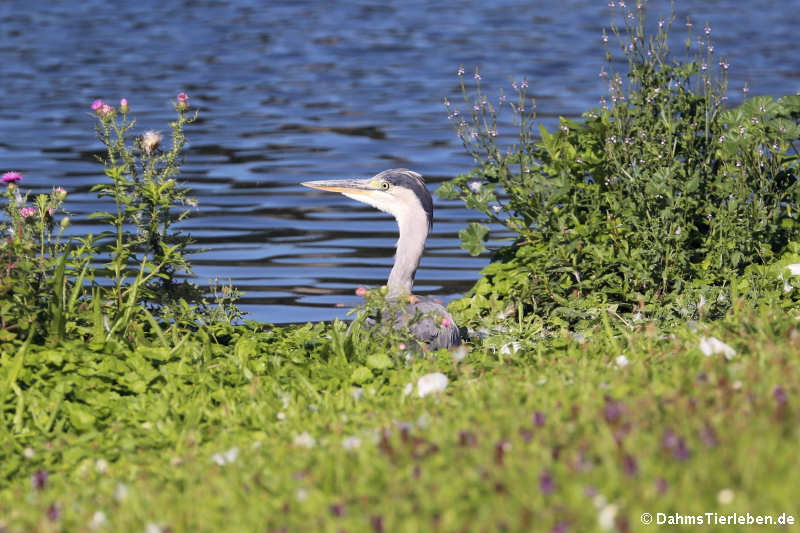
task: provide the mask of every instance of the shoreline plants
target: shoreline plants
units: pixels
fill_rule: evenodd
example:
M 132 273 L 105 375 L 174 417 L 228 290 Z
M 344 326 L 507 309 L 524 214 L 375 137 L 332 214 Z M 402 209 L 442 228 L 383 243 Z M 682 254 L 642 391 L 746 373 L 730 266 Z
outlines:
M 171 148 L 158 132 L 138 132 L 125 99 L 115 108 L 98 100 L 93 106 L 108 182 L 94 188 L 112 207 L 96 216 L 110 228 L 98 236 L 70 237 L 66 191 L 60 187 L 28 199 L 19 172 L 6 172 L 0 238 L 0 533 L 71 531 L 174 533 L 189 531 L 550 531 L 649 531 L 683 517 L 713 528 L 732 514 L 797 524 L 795 479 L 800 371 L 797 148 L 800 96 L 752 98 L 731 110 L 725 106 L 726 60 L 716 58 L 708 27 L 688 41 L 695 58 L 683 63 L 669 59 L 666 18 L 649 37 L 644 3 L 611 2 L 621 24 L 601 38 L 619 42 L 630 72 L 606 71 L 610 99 L 578 121 L 561 120 L 556 131 L 538 130 L 524 80 L 510 108 L 519 128 L 518 141 L 507 153 L 500 145 L 498 113 L 477 83 L 474 100 L 460 71 L 467 115 L 448 110 L 478 167 L 440 187 L 440 196 L 458 197 L 516 235 L 513 243 L 500 250 L 470 293 L 449 306 L 457 321 L 477 333 L 458 349 L 423 352 L 400 332 L 381 335 L 364 313 L 349 327 L 341 322 L 275 327 L 240 320 L 235 290 L 227 286 L 209 302 L 188 281 L 190 240 L 175 229 L 194 204 L 178 178 L 186 143 L 182 130 L 194 120 L 185 94 L 176 99 Z M 475 222 L 462 232 L 464 247 L 482 252 L 489 227 Z M 385 294 L 359 288 L 369 307 L 381 307 Z
M 608 313 L 628 324 L 643 320 L 672 321 L 724 316 L 737 296 L 796 300 L 797 291 L 783 291 L 781 264 L 798 262 L 800 187 L 798 183 L 798 150 L 800 146 L 800 94 L 774 99 L 768 96 L 753 97 L 734 108 L 726 108 L 728 62 L 715 51 L 708 24 L 695 36 L 692 23 L 687 20 L 686 61 L 673 60 L 668 37 L 675 15 L 659 19 L 655 34 L 648 33 L 647 2 L 609 2 L 618 21 L 601 37 L 606 47 L 607 66 L 601 73 L 610 90 L 601 107 L 584 113 L 581 121 L 560 119 L 558 129 L 535 128 L 535 103 L 527 97 L 527 82 L 514 83 L 517 96 L 494 107 L 483 92 L 477 72 L 473 94 L 459 69 L 465 114 L 447 100 L 449 117 L 464 145 L 477 163 L 476 169 L 441 185 L 437 193 L 444 198 L 458 198 L 516 235 L 515 244 L 501 249 L 474 288 L 450 308 L 476 324 L 495 315 L 536 314 L 545 329 L 590 329 Z M 505 151 L 499 144 L 498 115 L 509 107 L 518 130 L 516 143 Z M 482 252 L 489 227 L 474 222 L 461 234 L 464 247 L 474 254 Z M 613 70 L 621 53 L 628 73 Z M 619 42 L 620 55 L 613 52 L 613 41 Z

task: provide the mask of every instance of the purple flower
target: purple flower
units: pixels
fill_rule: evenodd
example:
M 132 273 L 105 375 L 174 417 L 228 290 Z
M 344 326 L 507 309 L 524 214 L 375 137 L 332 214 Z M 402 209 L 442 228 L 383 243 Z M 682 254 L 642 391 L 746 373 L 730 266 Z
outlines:
M 49 476 L 47 472 L 40 469 L 33 473 L 30 478 L 32 487 L 37 491 L 41 491 L 46 488 Z
M 344 515 L 346 510 L 345 505 L 340 503 L 335 503 L 337 504 L 332 504 L 330 507 L 330 512 L 335 516 L 340 517 Z
M 2 178 L 2 183 L 15 183 L 21 180 L 23 176 L 21 173 L 14 171 L 3 173 Z
M 779 386 L 776 386 L 773 391 L 773 397 L 779 406 L 786 404 L 788 401 L 788 396 L 784 388 Z
M 665 448 L 670 451 L 675 459 L 682 461 L 688 459 L 690 455 L 690 452 L 687 446 L 684 438 L 678 435 L 670 429 L 664 431 L 662 439 L 662 443 Z
M 126 98 L 122 98 L 120 101 L 120 111 L 123 113 L 127 113 L 129 110 L 129 106 L 128 102 Z
M 555 489 L 555 484 L 551 474 L 546 471 L 540 475 L 539 480 L 539 487 L 542 492 L 547 495 L 551 494 Z
M 569 527 L 568 523 L 564 522 L 558 522 L 554 527 L 552 531 L 552 533 L 565 533 L 568 531 Z
M 35 208 L 31 207 L 25 207 L 20 209 L 20 214 L 23 218 L 27 218 L 34 215 L 36 212 Z
M 633 477 L 637 475 L 638 471 L 638 464 L 634 457 L 630 454 L 626 454 L 623 458 L 622 462 L 624 471 L 628 476 Z
M 706 423 L 699 431 L 699 435 L 700 437 L 708 448 L 712 448 L 716 446 L 718 442 L 715 430 L 710 424 Z
M 606 404 L 604 408 L 604 417 L 608 423 L 612 423 L 618 421 L 622 415 L 624 409 L 624 405 L 620 402 L 614 401 L 610 396 L 606 396 L 605 400 Z
M 102 107 L 104 104 L 102 100 L 100 99 L 96 99 L 91 105 L 91 109 L 94 111 L 99 111 Z
M 370 522 L 375 533 L 383 533 L 384 529 L 383 521 L 383 517 L 380 515 L 375 515 L 370 518 Z
M 534 414 L 533 418 L 533 422 L 535 426 L 540 427 L 544 425 L 546 420 L 546 415 L 540 411 L 536 411 Z
M 48 507 L 47 512 L 47 516 L 50 521 L 54 522 L 59 520 L 61 516 L 60 507 L 58 503 L 54 502 Z
M 465 72 L 463 66 L 459 66 L 458 70 L 457 71 L 457 75 L 459 76 L 463 76 L 464 72 Z
M 663 478 L 660 478 L 656 480 L 656 489 L 659 494 L 663 494 L 668 490 L 669 486 L 668 482 Z

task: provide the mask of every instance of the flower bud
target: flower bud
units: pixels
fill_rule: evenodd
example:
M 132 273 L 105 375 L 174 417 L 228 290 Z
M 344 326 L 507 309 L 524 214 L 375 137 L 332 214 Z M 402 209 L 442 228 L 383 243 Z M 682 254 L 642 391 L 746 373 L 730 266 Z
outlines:
M 129 111 L 129 107 L 128 102 L 126 98 L 122 98 L 120 101 L 120 112 L 124 114 L 128 112 Z
M 188 102 L 189 96 L 184 92 L 182 92 L 177 95 L 176 109 L 180 111 L 184 111 L 188 109 L 189 105 Z
M 63 230 L 67 228 L 69 226 L 70 222 L 70 218 L 69 217 L 65 217 L 61 220 L 60 224 L 60 228 Z
M 53 196 L 57 201 L 62 202 L 66 199 L 67 195 L 67 194 L 66 190 L 62 187 L 58 187 L 54 188 L 53 192 Z

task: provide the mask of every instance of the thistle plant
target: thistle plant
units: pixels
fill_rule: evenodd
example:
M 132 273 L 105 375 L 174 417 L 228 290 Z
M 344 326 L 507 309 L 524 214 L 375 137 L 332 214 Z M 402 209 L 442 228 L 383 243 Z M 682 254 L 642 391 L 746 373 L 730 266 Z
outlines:
M 84 272 L 89 259 L 89 255 L 76 256 L 63 235 L 64 230 L 69 226 L 69 217 L 61 210 L 68 193 L 62 186 L 55 187 L 49 194 L 39 194 L 31 201 L 28 194 L 21 191 L 22 174 L 14 171 L 3 174 L 2 182 L 5 186 L 3 208 L 3 216 L 0 220 L 0 271 L 0 340 L 8 340 L 29 330 L 34 323 L 53 324 L 49 312 L 62 317 L 66 293 L 65 272 L 80 278 L 80 272 Z M 63 334 L 63 324 L 59 321 L 49 332 L 57 337 Z M 54 295 L 57 302 L 51 302 Z
M 171 125 L 171 144 L 167 150 L 162 146 L 163 136 L 160 132 L 148 131 L 135 137 L 132 132 L 136 122 L 129 117 L 130 106 L 124 98 L 117 110 L 97 99 L 92 106 L 97 120 L 96 129 L 98 138 L 105 147 L 105 153 L 99 157 L 111 182 L 93 187 L 98 196 L 114 199 L 115 212 L 96 213 L 92 216 L 108 223 L 114 229 L 103 234 L 102 239 L 106 242 L 109 261 L 107 265 L 114 287 L 113 298 L 119 305 L 130 290 L 127 286 L 131 277 L 137 278 L 136 286 L 143 291 L 142 297 L 158 304 L 163 304 L 194 291 L 189 285 L 176 283 L 176 276 L 182 272 L 191 275 L 191 268 L 185 257 L 190 240 L 172 227 L 190 214 L 190 207 L 196 206 L 196 201 L 188 197 L 188 190 L 177 181 L 186 143 L 183 129 L 197 117 L 191 113 L 187 95 L 181 92 L 173 104 L 178 117 Z M 137 228 L 135 233 L 128 233 L 127 227 Z
M 447 101 L 448 114 L 477 168 L 439 187 L 440 197 L 457 198 L 518 235 L 514 246 L 501 250 L 481 281 L 456 308 L 476 318 L 491 312 L 544 314 L 550 326 L 586 327 L 607 312 L 630 319 L 720 316 L 730 305 L 729 285 L 751 265 L 767 264 L 784 256 L 791 241 L 798 239 L 798 153 L 800 96 L 751 98 L 735 109 L 726 109 L 728 61 L 717 55 L 708 24 L 697 37 L 689 20 L 685 62 L 672 58 L 668 37 L 675 15 L 659 19 L 655 34 L 648 33 L 647 4 L 643 1 L 631 6 L 610 2 L 616 22 L 600 36 L 608 64 L 599 74 L 608 83 L 608 95 L 579 121 L 561 118 L 555 132 L 540 126 L 534 140 L 535 108 L 521 83 L 514 86 L 518 97 L 506 101 L 502 93 L 495 108 L 481 89 L 478 72 L 472 94 L 459 70 L 467 118 Z M 505 148 L 498 144 L 497 123 L 502 109 L 509 109 L 519 130 L 515 144 Z M 489 227 L 475 222 L 461 234 L 464 247 L 476 254 L 483 251 Z M 615 72 L 615 53 L 610 45 L 616 39 L 628 72 Z

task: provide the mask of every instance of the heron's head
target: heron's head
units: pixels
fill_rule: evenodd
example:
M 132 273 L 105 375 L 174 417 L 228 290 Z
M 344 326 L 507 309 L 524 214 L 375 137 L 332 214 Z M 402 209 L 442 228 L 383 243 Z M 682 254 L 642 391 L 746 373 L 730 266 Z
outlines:
M 408 169 L 389 169 L 367 179 L 355 179 L 329 180 L 302 182 L 303 186 L 327 191 L 338 192 L 352 199 L 365 203 L 385 212 L 392 214 L 401 224 L 410 217 L 426 217 L 429 229 L 432 225 L 433 219 L 433 201 L 421 175 Z

